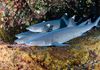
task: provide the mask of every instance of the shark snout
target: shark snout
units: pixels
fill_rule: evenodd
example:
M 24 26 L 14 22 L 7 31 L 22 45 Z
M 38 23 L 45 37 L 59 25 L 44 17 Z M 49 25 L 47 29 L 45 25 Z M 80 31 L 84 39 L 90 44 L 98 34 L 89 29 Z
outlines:
M 35 27 L 31 27 L 25 28 L 28 30 L 34 32 L 43 32 L 44 28 L 45 27 L 39 27 L 33 26 Z
M 19 39 L 18 39 L 14 41 L 15 43 L 20 44 L 24 44 L 24 41 L 23 41 Z

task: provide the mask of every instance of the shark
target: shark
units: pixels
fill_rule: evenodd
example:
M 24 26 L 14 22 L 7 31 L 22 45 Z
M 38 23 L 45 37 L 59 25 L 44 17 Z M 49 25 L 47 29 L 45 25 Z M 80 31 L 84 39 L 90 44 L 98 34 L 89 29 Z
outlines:
M 80 36 L 84 33 L 90 30 L 95 26 L 97 26 L 100 20 L 100 17 L 98 17 L 98 19 L 94 22 L 88 22 L 88 24 L 84 25 L 80 25 L 72 27 L 67 28 L 67 27 L 61 29 L 53 30 L 55 31 L 48 32 L 42 35 L 37 38 L 35 38 L 32 40 L 25 43 L 26 45 L 33 46 L 66 46 L 66 44 L 62 44 L 70 40 Z
M 35 34 L 33 35 L 38 34 L 38 32 L 34 32 L 34 33 L 30 31 L 25 31 L 27 32 L 23 32 L 19 34 L 16 34 L 15 37 L 17 37 L 19 39 L 23 37 L 30 36 L 31 34 Z
M 16 36 L 18 39 L 14 41 L 19 44 L 24 44 L 33 40 L 34 39 L 46 34 L 48 33 L 46 32 L 47 33 L 40 32 L 36 32 L 26 31 L 28 32 L 23 32 L 19 34 L 16 35 Z M 79 26 L 85 25 L 89 20 L 85 20 L 87 21 L 82 22 Z M 67 28 L 69 28 L 68 26 Z
M 59 19 L 47 21 L 39 22 L 41 23 L 34 24 L 26 28 L 28 30 L 34 32 L 47 32 L 57 29 L 59 29 L 62 24 L 64 24 L 64 26 L 65 26 L 70 27 L 72 23 L 76 22 L 74 21 L 75 17 L 76 16 L 74 16 L 70 18 L 69 19 L 67 13 L 64 14 L 66 15 L 64 15 Z M 61 23 L 61 21 L 62 20 L 65 22 Z M 65 18 L 66 16 L 66 20 Z M 68 25 L 69 26 L 67 26 L 67 25 Z
M 24 44 L 28 41 L 30 41 L 34 39 L 39 37 L 40 36 L 44 35 L 46 33 L 36 33 L 28 31 L 27 32 L 21 33 L 15 36 L 19 39 L 15 40 L 15 42 L 18 44 Z
M 47 24 L 46 22 L 44 23 L 44 21 L 35 25 L 33 25 L 25 29 L 28 29 L 29 31 L 26 32 L 23 32 L 14 36 L 18 38 L 25 37 L 25 36 L 29 36 L 30 34 L 34 34 L 35 35 L 35 34 L 39 34 L 39 32 L 49 32 L 56 29 L 63 28 L 61 27 L 61 24 L 62 26 L 72 27 L 72 26 L 75 26 L 75 24 L 76 22 L 74 21 L 75 20 L 75 15 L 72 17 L 70 19 L 66 20 L 64 16 L 62 16 L 62 19 L 59 19 L 59 20 L 53 20 L 53 21 L 50 21 L 50 23 L 49 23 L 49 20 Z M 60 21 L 65 21 L 61 23 Z M 55 21 L 57 21 L 56 23 Z M 52 23 L 52 22 L 54 22 Z M 67 14 L 66 14 L 67 15 Z M 59 22 L 58 21 L 59 21 Z M 33 33 L 34 32 L 34 33 Z

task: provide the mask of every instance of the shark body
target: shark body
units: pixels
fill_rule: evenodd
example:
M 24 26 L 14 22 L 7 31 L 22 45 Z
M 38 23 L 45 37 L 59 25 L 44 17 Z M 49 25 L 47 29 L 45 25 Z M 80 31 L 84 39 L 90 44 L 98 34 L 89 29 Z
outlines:
M 37 24 L 35 24 L 26 28 L 28 30 L 33 32 L 48 32 L 48 30 L 50 30 L 51 27 L 51 32 L 53 30 L 59 29 L 62 24 L 61 22 L 62 19 L 64 22 L 62 23 L 68 27 L 71 27 L 72 25 L 71 25 L 72 23 L 74 24 L 75 22 L 74 22 L 75 16 L 72 17 L 71 18 L 68 18 L 67 14 L 61 17 L 60 19 L 52 20 L 51 21 L 43 21 L 43 22 Z M 65 17 L 67 17 L 66 20 Z M 68 25 L 68 26 L 67 25 Z
M 71 18 L 66 20 L 64 17 L 63 15 L 61 19 L 59 19 L 45 22 L 44 21 L 40 23 L 32 25 L 32 26 L 27 27 L 29 28 L 25 28 L 30 31 L 20 33 L 20 34 L 15 35 L 18 39 L 23 37 L 32 35 L 32 34 L 36 35 L 41 33 L 39 32 L 44 32 L 42 33 L 47 32 L 49 32 L 57 29 L 62 28 L 62 26 L 70 27 L 75 26 L 75 22 L 76 24 L 75 20 L 74 22 L 75 16 L 71 17 Z M 61 24 L 61 20 L 65 22 L 63 22 Z M 66 16 L 66 15 L 65 14 L 65 16 Z
M 48 32 L 43 35 L 39 36 L 39 37 L 34 39 L 30 41 L 25 43 L 26 45 L 33 46 L 50 46 L 54 45 L 61 44 L 74 38 L 81 36 L 81 35 L 89 30 L 95 26 L 97 26 L 98 23 L 100 19 L 100 16 L 94 23 L 88 22 L 88 24 L 79 26 L 71 27 L 67 28 L 67 27 L 60 29 L 55 30 L 51 32 Z
M 14 41 L 17 43 L 20 44 L 25 44 L 27 42 L 39 37 L 45 34 L 46 33 L 33 33 L 32 31 L 32 33 L 28 31 L 29 32 L 25 32 L 22 34 L 17 35 L 16 37 L 18 37 L 18 39 Z M 27 33 L 27 34 L 26 35 L 26 33 Z M 30 34 L 29 35 L 29 33 L 30 33 Z
M 58 20 L 46 21 L 48 22 L 44 21 L 40 23 L 36 24 L 35 24 L 31 26 L 30 26 L 27 28 L 26 29 L 33 32 L 47 32 L 50 27 L 53 26 L 52 30 L 58 29 L 60 25 L 60 19 L 56 19 Z
M 37 33 L 28 31 L 26 32 L 24 32 L 16 35 L 16 37 L 19 39 L 15 40 L 16 43 L 21 44 L 25 44 L 32 41 L 33 40 L 47 34 L 51 32 L 43 32 L 45 33 L 41 32 L 35 32 Z M 82 26 L 85 25 L 88 21 L 89 20 L 85 21 L 78 26 Z M 69 29 L 71 27 L 67 27 L 62 30 L 63 31 L 65 29 Z M 58 29 L 57 31 L 59 31 Z M 60 33 L 59 35 L 61 35 Z M 55 34 L 55 31 L 54 32 Z M 61 31 L 60 30 L 60 32 L 61 32 Z

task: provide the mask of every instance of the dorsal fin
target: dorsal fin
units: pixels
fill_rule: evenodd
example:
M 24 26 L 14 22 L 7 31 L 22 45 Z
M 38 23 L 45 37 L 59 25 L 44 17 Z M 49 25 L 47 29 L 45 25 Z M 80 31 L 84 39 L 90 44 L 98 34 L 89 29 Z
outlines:
M 80 24 L 78 25 L 81 26 L 88 24 L 86 23 L 90 24 L 88 23 L 92 21 L 89 19 L 87 19 L 87 20 L 83 22 Z
M 91 24 L 92 23 L 90 18 L 89 20 L 88 18 L 88 24 Z
M 74 21 L 75 19 L 75 15 L 70 18 L 69 19 L 68 26 L 66 27 L 70 27 L 75 26 L 76 22 Z
M 45 22 L 47 21 L 43 21 L 41 22 Z
M 67 26 L 68 24 L 68 14 L 66 13 L 61 17 L 61 21 L 62 19 Z
M 60 24 L 60 28 L 68 27 L 67 26 L 67 25 L 63 19 L 61 19 Z

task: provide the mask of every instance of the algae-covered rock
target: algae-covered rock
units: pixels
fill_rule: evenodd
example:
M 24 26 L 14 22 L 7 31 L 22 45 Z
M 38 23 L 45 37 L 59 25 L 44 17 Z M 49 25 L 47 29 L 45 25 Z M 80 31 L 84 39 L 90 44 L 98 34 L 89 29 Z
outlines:
M 49 47 L 45 48 L 41 47 L 27 47 L 15 45 L 4 44 L 0 44 L 0 69 L 3 70 L 68 70 L 66 69 L 70 70 L 72 69 L 73 70 L 92 70 L 90 69 L 99 70 L 100 68 L 100 37 L 99 39 L 100 35 L 100 30 L 93 30 L 89 31 L 86 35 L 72 40 L 68 42 L 66 42 L 72 46 L 66 47 L 68 46 L 64 47 Z

